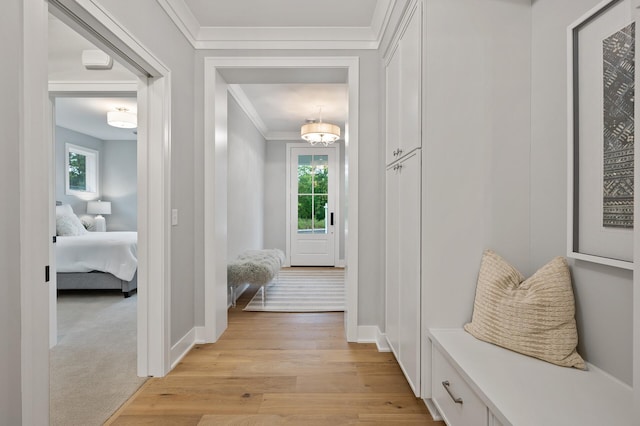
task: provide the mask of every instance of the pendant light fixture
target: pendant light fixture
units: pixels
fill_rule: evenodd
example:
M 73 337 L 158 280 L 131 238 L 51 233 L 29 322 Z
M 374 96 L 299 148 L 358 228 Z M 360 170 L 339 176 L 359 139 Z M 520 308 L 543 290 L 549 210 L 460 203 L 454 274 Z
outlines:
M 321 112 L 321 108 L 319 108 L 319 119 L 309 121 L 301 127 L 301 137 L 312 145 L 315 145 L 321 143 L 325 146 L 332 144 L 340 138 L 340 127 L 336 125 L 322 121 Z
M 116 111 L 111 111 L 107 112 L 107 123 L 111 126 L 121 128 L 137 128 L 137 115 L 131 112 L 126 108 L 116 108 Z

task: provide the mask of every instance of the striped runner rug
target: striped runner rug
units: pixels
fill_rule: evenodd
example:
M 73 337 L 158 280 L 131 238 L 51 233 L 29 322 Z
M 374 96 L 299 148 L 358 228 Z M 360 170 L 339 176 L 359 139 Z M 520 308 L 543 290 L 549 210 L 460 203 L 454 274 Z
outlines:
M 265 287 L 265 300 L 263 306 L 261 290 L 257 291 L 255 295 L 243 310 L 248 311 L 285 312 L 317 312 L 344 311 L 345 306 L 344 297 L 344 269 L 338 268 L 328 268 L 294 267 L 290 268 L 284 268 L 279 272 L 278 277 Z

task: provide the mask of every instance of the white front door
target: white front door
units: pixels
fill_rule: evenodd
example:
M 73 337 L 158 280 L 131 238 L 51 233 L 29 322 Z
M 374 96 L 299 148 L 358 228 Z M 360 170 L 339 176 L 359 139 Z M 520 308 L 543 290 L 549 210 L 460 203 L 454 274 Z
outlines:
M 291 149 L 290 164 L 290 202 L 291 210 L 289 227 L 290 231 L 291 266 L 335 266 L 335 236 L 338 222 L 336 200 L 336 191 L 339 174 L 335 148 L 295 147 Z

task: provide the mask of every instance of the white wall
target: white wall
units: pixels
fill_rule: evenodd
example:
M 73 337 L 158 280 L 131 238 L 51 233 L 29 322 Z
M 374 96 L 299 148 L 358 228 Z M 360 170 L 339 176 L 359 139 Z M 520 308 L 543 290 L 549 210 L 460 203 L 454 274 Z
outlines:
M 195 192 L 194 171 L 194 118 L 196 105 L 194 99 L 194 62 L 193 49 L 155 0 L 143 0 L 132 2 L 128 0 L 98 0 L 97 2 L 122 25 L 133 34 L 136 39 L 153 53 L 171 72 L 171 206 L 179 211 L 179 224 L 171 228 L 171 267 L 170 338 L 173 346 L 194 327 L 195 286 L 202 288 L 202 273 L 197 279 L 193 270 L 203 270 L 202 245 L 195 237 L 194 219 L 196 215 L 202 216 L 201 207 L 202 192 Z M 201 220 L 197 229 L 203 229 Z M 195 262 L 199 262 L 198 268 L 193 267 Z M 201 111 L 202 103 L 196 106 Z
M 19 163 L 20 129 L 16 124 L 20 122 L 20 108 L 16 107 L 22 103 L 22 94 L 18 82 L 21 78 L 21 35 L 22 31 L 21 18 L 22 0 L 10 0 L 3 3 L 3 12 L 0 16 L 0 49 L 3 53 L 3 65 L 0 69 L 0 91 L 3 95 L 3 101 L 0 105 L 0 126 L 3 130 L 3 153 L 0 157 L 0 197 L 2 201 L 0 209 L 0 267 L 1 274 L 0 286 L 0 339 L 0 423 L 17 425 L 21 424 L 22 399 L 21 394 L 21 314 L 20 291 L 21 278 L 20 271 L 20 233 L 19 226 L 20 220 Z
M 286 144 L 294 141 L 268 141 L 266 152 L 265 179 L 265 222 L 265 247 L 280 248 L 284 253 L 286 250 L 286 196 L 287 192 L 286 183 Z M 344 189 L 345 168 L 344 170 L 345 148 L 343 143 L 339 141 L 340 151 L 339 165 L 340 171 L 340 196 L 339 201 L 341 209 L 338 234 L 339 238 L 339 251 L 336 260 L 344 260 L 345 236 L 344 232 L 346 215 L 343 210 L 346 202 L 346 195 Z
M 561 2 L 550 0 L 535 0 L 532 7 L 533 30 L 532 51 L 532 133 L 531 156 L 531 233 L 532 265 L 539 265 L 556 255 L 566 255 L 567 157 L 567 27 L 601 1 L 599 0 L 568 0 Z M 632 272 L 579 261 L 571 263 L 576 301 L 579 341 L 578 352 L 589 361 L 627 383 L 632 383 L 633 304 Z
M 483 250 L 490 248 L 498 252 L 525 274 L 530 273 L 529 232 L 530 57 L 530 0 L 503 1 L 499 0 L 433 0 L 426 2 L 426 46 L 424 107 L 423 142 L 423 280 L 426 286 L 424 300 L 428 307 L 424 325 L 428 327 L 460 327 L 471 319 L 478 270 Z
M 107 231 L 137 231 L 137 145 L 135 140 L 131 141 L 115 140 L 113 141 L 103 141 L 101 154 L 102 178 L 102 197 L 112 202 L 112 212 L 106 219 Z
M 265 199 L 271 196 L 265 197 L 265 165 L 266 141 L 233 97 L 229 95 L 228 102 L 228 170 L 228 232 L 227 251 L 228 259 L 233 259 L 244 250 L 268 248 L 264 245 L 264 237 Z

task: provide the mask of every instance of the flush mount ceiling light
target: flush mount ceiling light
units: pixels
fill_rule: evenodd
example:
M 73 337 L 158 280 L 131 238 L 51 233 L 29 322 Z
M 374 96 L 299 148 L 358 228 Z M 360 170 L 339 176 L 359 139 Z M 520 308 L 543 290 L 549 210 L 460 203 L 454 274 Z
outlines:
M 109 111 L 107 114 L 107 123 L 113 127 L 124 128 L 137 128 L 137 116 L 126 108 L 116 108 L 116 111 Z
M 310 120 L 301 127 L 301 137 L 312 145 L 315 145 L 321 143 L 327 146 L 337 141 L 340 137 L 340 127 L 330 123 L 323 122 L 321 116 L 321 108 L 318 120 Z

